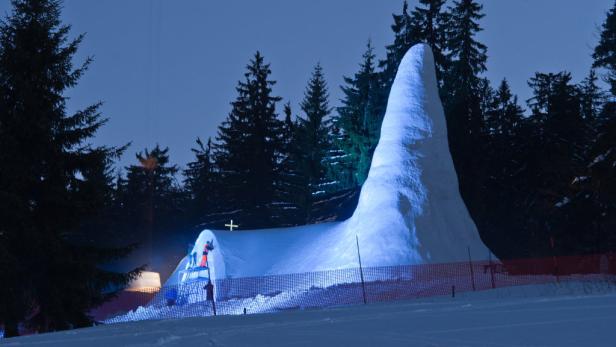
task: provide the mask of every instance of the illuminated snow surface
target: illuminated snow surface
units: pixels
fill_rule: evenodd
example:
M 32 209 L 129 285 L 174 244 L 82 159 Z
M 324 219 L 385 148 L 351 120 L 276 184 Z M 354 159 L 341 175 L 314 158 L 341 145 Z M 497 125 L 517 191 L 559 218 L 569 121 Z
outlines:
M 388 266 L 467 261 L 470 249 L 473 260 L 487 260 L 489 251 L 483 243 L 459 193 L 457 178 L 448 148 L 445 118 L 438 94 L 432 53 L 428 45 L 420 44 L 411 48 L 403 58 L 391 90 L 378 144 L 374 154 L 368 177 L 362 188 L 357 208 L 347 221 L 278 229 L 221 231 L 203 230 L 192 248 L 198 264 L 206 242 L 213 240 L 215 249 L 209 253 L 209 271 L 187 271 L 191 266 L 189 258 L 184 258 L 167 281 L 162 293 L 148 306 L 105 321 L 109 323 L 159 318 L 173 318 L 212 314 L 202 282 L 208 275 L 214 280 L 275 275 L 312 273 L 288 282 L 283 279 L 270 285 L 240 285 L 215 281 L 214 294 L 221 312 L 240 315 L 246 307 L 250 313 L 263 313 L 290 308 L 317 307 L 357 303 L 357 294 L 339 286 L 360 281 L 357 271 L 337 271 L 335 275 L 322 271 L 358 268 L 357 237 L 364 267 Z M 365 275 L 366 282 L 412 280 L 412 271 L 384 273 L 369 270 Z M 170 308 L 164 308 L 167 292 L 177 287 L 176 304 Z M 414 289 L 432 284 L 413 282 Z
M 420 44 L 411 48 L 403 58 L 391 90 L 378 144 L 374 154 L 368 177 L 362 188 L 358 205 L 352 217 L 344 222 L 319 224 L 299 227 L 261 230 L 218 231 L 204 230 L 197 239 L 194 251 L 199 257 L 206 241 L 213 240 L 216 247 L 210 254 L 211 276 L 216 279 L 310 272 L 358 267 L 356 234 L 359 240 L 363 265 L 367 267 L 429 263 L 439 263 L 468 260 L 467 246 L 471 251 L 474 260 L 487 259 L 489 251 L 483 243 L 459 193 L 457 178 L 448 147 L 445 118 L 438 93 L 432 53 L 428 45 Z M 189 266 L 186 257 L 166 284 L 175 284 L 188 278 L 180 272 Z M 314 285 L 327 286 L 337 283 L 312 283 Z
M 1 346 L 87 346 L 91 347 L 108 346 L 363 346 L 473 347 L 486 346 L 536 346 L 551 347 L 614 346 L 616 331 L 613 324 L 616 320 L 616 287 L 614 283 L 569 282 L 558 284 L 502 288 L 488 291 L 461 293 L 455 297 L 436 297 L 424 299 L 323 309 L 237 316 L 201 317 L 170 320 L 133 322 L 9 339 L 0 342 Z

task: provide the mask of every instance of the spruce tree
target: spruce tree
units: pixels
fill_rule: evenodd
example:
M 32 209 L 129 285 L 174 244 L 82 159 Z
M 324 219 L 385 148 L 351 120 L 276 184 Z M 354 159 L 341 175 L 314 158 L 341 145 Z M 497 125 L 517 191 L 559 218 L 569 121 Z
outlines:
M 419 28 L 415 27 L 412 17 L 408 10 L 408 2 L 404 0 L 401 14 L 392 14 L 394 22 L 391 26 L 394 36 L 394 42 L 386 47 L 386 58 L 378 63 L 381 70 L 381 81 L 383 89 L 382 98 L 382 102 L 386 104 L 390 89 L 396 75 L 399 64 L 403 57 L 410 47 L 419 42 Z
M 581 103 L 582 101 L 581 109 L 583 118 L 589 120 L 593 120 L 597 118 L 601 112 L 601 110 L 607 99 L 604 92 L 597 83 L 599 78 L 596 73 L 595 69 L 591 69 L 588 76 L 582 81 L 579 87 L 581 95 Z
M 485 191 L 485 168 L 486 164 L 483 153 L 485 149 L 482 137 L 485 129 L 482 100 L 488 100 L 489 96 L 484 95 L 488 89 L 484 80 L 479 75 L 486 70 L 486 46 L 476 40 L 476 35 L 482 30 L 478 21 L 483 17 L 482 6 L 474 0 L 459 0 L 453 2 L 453 6 L 449 8 L 450 16 L 447 31 L 447 44 L 449 67 L 446 74 L 442 92 L 447 123 L 449 146 L 459 179 L 461 194 L 468 206 L 471 214 L 477 219 L 485 213 L 486 207 L 483 203 L 481 196 Z
M 276 210 L 272 205 L 276 198 L 276 187 L 280 179 L 279 168 L 281 153 L 281 141 L 280 137 L 282 122 L 277 119 L 276 105 L 281 98 L 272 95 L 272 87 L 276 82 L 269 79 L 271 72 L 269 65 L 264 63 L 263 57 L 258 51 L 247 67 L 244 80 L 239 82 L 237 87 L 238 97 L 232 104 L 232 110 L 227 118 L 219 128 L 216 146 L 216 163 L 220 169 L 222 189 L 225 193 L 222 198 L 227 216 L 240 223 L 244 227 L 262 227 L 271 226 Z
M 598 44 L 595 48 L 593 55 L 594 60 L 593 67 L 599 68 L 603 68 L 607 71 L 603 78 L 609 84 L 612 95 L 616 95 L 616 50 L 614 49 L 616 46 L 616 2 L 612 9 L 608 11 L 607 16 L 601 27 L 600 39 Z
M 600 40 L 594 51 L 594 68 L 600 68 L 605 72 L 603 79 L 610 84 L 610 98 L 596 85 L 597 77 L 593 69 L 580 86 L 582 104 L 581 109 L 584 120 L 593 125 L 592 140 L 583 162 L 572 181 L 571 188 L 565 204 L 560 205 L 561 217 L 570 231 L 575 231 L 576 238 L 575 243 L 582 251 L 596 253 L 613 252 L 616 248 L 616 199 L 616 105 L 613 100 L 616 90 L 616 4 L 607 14 L 601 29 Z
M 520 234 L 516 218 L 519 212 L 511 213 L 512 206 L 516 206 L 520 194 L 518 186 L 514 179 L 520 171 L 521 163 L 526 159 L 519 156 L 519 133 L 524 120 L 524 110 L 518 103 L 517 97 L 512 94 L 508 82 L 504 79 L 496 90 L 491 93 L 491 98 L 483 112 L 485 119 L 484 130 L 482 134 L 482 141 L 486 144 L 482 152 L 481 163 L 482 171 L 479 177 L 482 181 L 482 207 L 488 206 L 483 209 L 480 218 L 475 217 L 475 222 L 482 231 L 482 238 L 486 244 L 490 245 L 490 249 L 501 256 L 508 257 L 514 257 L 517 250 L 510 245 L 516 244 L 516 237 Z
M 449 14 L 445 9 L 446 0 L 419 0 L 419 5 L 412 12 L 411 16 L 414 30 L 417 34 L 417 38 L 420 42 L 424 42 L 430 45 L 434 56 L 437 80 L 441 89 L 443 85 L 443 80 L 448 64 L 446 53 L 445 55 L 447 44 L 447 31 L 449 18 Z
M 558 234 L 561 251 L 566 254 L 602 254 L 616 250 L 616 191 L 616 152 L 613 148 L 616 148 L 616 108 L 613 103 L 608 103 L 602 110 L 599 118 L 596 139 L 589 150 L 584 165 L 575 177 L 571 181 L 570 189 L 557 204 L 555 209 L 558 213 L 555 222 L 557 228 L 563 230 Z
M 196 142 L 197 147 L 191 149 L 195 156 L 195 160 L 187 164 L 187 168 L 183 172 L 185 177 L 184 182 L 184 187 L 187 192 L 187 212 L 190 219 L 190 223 L 195 226 L 203 226 L 207 221 L 207 216 L 215 212 L 216 207 L 219 200 L 219 185 L 217 181 L 217 173 L 213 157 L 212 141 L 209 138 L 205 146 L 199 137 Z
M 448 124 L 450 146 L 454 159 L 459 158 L 458 162 L 473 151 L 472 146 L 480 133 L 482 116 L 480 106 L 480 99 L 477 92 L 481 80 L 478 75 L 486 71 L 487 47 L 476 40 L 475 36 L 482 30 L 478 22 L 485 15 L 481 13 L 483 7 L 474 0 L 460 0 L 455 2 L 450 10 L 451 14 L 448 33 L 447 46 L 451 63 L 447 78 L 445 105 Z
M 137 163 L 126 167 L 126 178 L 125 185 L 120 188 L 122 201 L 125 213 L 124 219 L 130 231 L 124 236 L 136 242 L 140 242 L 147 247 L 151 247 L 158 242 L 164 242 L 168 235 L 164 235 L 170 233 L 182 217 L 183 196 L 174 178 L 180 169 L 175 165 L 171 165 L 167 148 L 161 148 L 158 144 L 151 150 L 146 149 L 135 154 Z
M 571 81 L 571 75 L 566 72 L 559 73 L 538 73 L 528 82 L 533 91 L 533 97 L 527 102 L 533 114 L 529 119 L 531 126 L 522 151 L 526 154 L 524 173 L 524 190 L 528 189 L 524 206 L 529 234 L 525 236 L 529 249 L 534 249 L 535 253 L 548 255 L 547 242 L 550 238 L 559 239 L 558 252 L 565 248 L 566 228 L 558 222 L 556 207 L 564 201 L 568 194 L 570 183 L 585 164 L 583 159 L 587 148 L 589 129 L 588 124 L 582 116 L 579 90 Z
M 367 177 L 372 157 L 380 136 L 380 128 L 382 120 L 382 111 L 380 107 L 380 94 L 379 76 L 375 71 L 375 57 L 371 43 L 368 42 L 366 50 L 363 55 L 359 70 L 352 78 L 344 77 L 345 85 L 341 87 L 344 94 L 341 107 L 337 108 L 338 115 L 335 119 L 335 126 L 338 132 L 334 139 L 336 147 L 340 149 L 342 153 L 335 153 L 334 160 L 329 160 L 330 169 L 333 177 L 340 187 L 344 189 L 361 186 Z
M 303 224 L 305 220 L 305 210 L 299 206 L 306 206 L 306 181 L 304 173 L 301 166 L 302 151 L 298 142 L 298 122 L 293 120 L 291 105 L 288 101 L 283 107 L 283 112 L 285 116 L 282 127 L 281 136 L 282 149 L 281 154 L 281 159 L 278 171 L 280 178 L 276 187 L 277 188 L 278 220 L 273 223 L 278 226 L 287 226 Z
M 121 152 L 119 148 L 91 145 L 91 138 L 106 121 L 100 114 L 100 102 L 71 115 L 66 109 L 66 91 L 76 85 L 90 63 L 90 58 L 75 69 L 73 59 L 83 38 L 69 39 L 70 26 L 61 24 L 61 3 L 54 0 L 13 0 L 11 15 L 0 23 L 0 163 L 0 236 L 2 252 L 0 256 L 0 324 L 4 324 L 6 336 L 16 335 L 20 321 L 40 332 L 92 325 L 88 311 L 109 297 L 109 293 L 125 284 L 136 272 L 116 273 L 101 268 L 102 263 L 125 256 L 130 249 L 104 248 L 82 242 L 90 231 L 86 227 L 106 205 L 112 185 L 111 165 Z
M 587 249 L 596 254 L 616 251 L 616 103 L 608 102 L 598 115 L 599 119 L 595 140 L 590 149 L 584 174 L 579 176 L 575 183 L 577 183 L 577 193 L 572 199 L 573 203 L 583 201 L 577 204 L 578 208 L 572 208 L 569 215 L 578 216 L 577 232 L 584 234 L 583 230 L 587 229 L 587 236 L 592 239 L 588 243 Z M 580 211 L 585 212 L 586 218 L 579 218 Z
M 330 122 L 329 115 L 331 111 L 328 100 L 328 90 L 321 66 L 317 64 L 307 85 L 303 99 L 300 105 L 304 116 L 298 118 L 297 137 L 297 143 L 300 154 L 300 170 L 304 179 L 303 188 L 305 196 L 304 200 L 305 204 L 302 206 L 304 222 L 309 222 L 313 203 L 325 195 L 326 171 L 324 160 L 330 147 L 329 134 Z
M 486 115 L 486 120 L 491 134 L 507 138 L 511 138 L 515 133 L 515 129 L 517 128 L 523 117 L 524 110 L 520 105 L 519 107 L 517 96 L 514 96 L 506 79 L 503 79 L 500 84 L 493 97 L 493 109 L 485 113 Z

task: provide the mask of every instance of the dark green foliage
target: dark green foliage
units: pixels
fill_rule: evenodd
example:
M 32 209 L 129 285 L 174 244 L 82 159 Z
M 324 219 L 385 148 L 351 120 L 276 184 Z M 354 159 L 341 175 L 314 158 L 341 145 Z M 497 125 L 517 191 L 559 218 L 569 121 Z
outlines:
M 576 176 L 570 181 L 569 190 L 566 194 L 557 204 L 555 211 L 556 216 L 554 232 L 559 239 L 558 250 L 560 254 L 600 253 L 613 252 L 616 247 L 616 221 L 614 217 L 616 210 L 616 150 L 616 124 L 615 120 L 616 110 L 613 103 L 608 102 L 599 115 L 596 139 L 591 145 L 580 166 L 576 168 Z
M 483 239 L 493 252 L 502 257 L 515 257 L 519 249 L 515 249 L 510 245 L 519 243 L 519 236 L 517 218 L 521 213 L 517 205 L 518 201 L 515 199 L 519 193 L 517 178 L 520 170 L 528 158 L 519 154 L 518 150 L 521 144 L 520 140 L 520 134 L 524 121 L 523 110 L 519 105 L 516 97 L 512 95 L 507 81 L 503 80 L 497 90 L 484 93 L 489 98 L 484 103 L 484 123 L 481 140 L 484 145 L 481 159 L 483 170 L 476 178 L 481 181 L 482 199 L 479 205 L 481 209 L 480 213 L 473 216 Z
M 570 183 L 569 190 L 558 205 L 558 215 L 560 223 L 557 227 L 561 232 L 563 253 L 596 253 L 613 252 L 616 248 L 616 174 L 616 106 L 597 85 L 597 77 L 593 69 L 581 84 L 579 88 L 581 100 L 581 113 L 587 126 L 593 128 L 588 131 L 590 139 L 581 158 L 574 161 L 579 164 L 574 166 L 575 175 Z M 593 67 L 604 69 L 604 80 L 609 83 L 612 96 L 616 94 L 616 4 L 608 13 L 601 29 L 600 40 L 593 54 L 594 62 Z
M 589 74 L 582 82 L 579 87 L 581 95 L 581 110 L 583 118 L 590 120 L 596 119 L 599 115 L 603 106 L 607 100 L 605 93 L 598 85 L 598 77 L 595 70 L 591 69 Z
M 373 153 L 379 140 L 383 111 L 380 107 L 380 92 L 379 76 L 375 71 L 375 56 L 370 42 L 368 42 L 366 51 L 363 55 L 359 70 L 352 78 L 344 77 L 345 85 L 341 87 L 345 97 L 341 100 L 342 106 L 337 108 L 338 114 L 335 120 L 336 136 L 334 137 L 336 147 L 340 151 L 332 153 L 334 158 L 329 160 L 331 175 L 341 189 L 346 189 L 361 186 L 367 177 Z
M 271 226 L 276 206 L 276 187 L 279 183 L 279 173 L 277 169 L 281 158 L 282 143 L 281 136 L 282 122 L 276 118 L 275 104 L 282 99 L 271 95 L 274 81 L 269 80 L 270 71 L 269 64 L 265 64 L 262 56 L 258 51 L 248 66 L 244 81 L 239 81 L 237 87 L 238 97 L 232 104 L 232 110 L 227 118 L 219 128 L 216 146 L 216 162 L 220 172 L 222 195 L 220 203 L 224 206 L 227 216 L 243 223 L 243 227 L 258 227 Z
M 179 170 L 178 166 L 169 164 L 168 148 L 162 148 L 157 144 L 151 151 L 147 149 L 135 155 L 137 163 L 126 168 L 127 173 L 126 179 L 119 182 L 118 192 L 125 216 L 124 222 L 127 229 L 123 238 L 136 242 L 140 242 L 143 246 L 150 247 L 158 241 L 165 242 L 160 237 L 177 231 L 183 218 L 183 195 L 175 180 L 175 176 Z
M 298 152 L 298 171 L 302 178 L 302 196 L 300 205 L 300 220 L 305 223 L 310 221 L 313 204 L 325 195 L 327 187 L 325 159 L 331 146 L 329 138 L 330 126 L 331 121 L 328 117 L 331 111 L 328 99 L 328 91 L 321 66 L 317 63 L 304 93 L 304 98 L 300 104 L 304 117 L 299 117 L 296 129 L 296 148 Z
M 410 47 L 419 41 L 418 34 L 418 29 L 413 27 L 412 18 L 408 11 L 408 2 L 404 0 L 403 5 L 402 14 L 392 14 L 394 22 L 391 27 L 394 34 L 394 42 L 386 47 L 386 58 L 378 63 L 381 70 L 381 80 L 383 91 L 381 96 L 385 104 L 392 84 L 396 75 L 399 64 L 403 57 Z
M 96 147 L 87 142 L 106 121 L 100 116 L 98 103 L 71 115 L 67 114 L 65 91 L 75 86 L 89 64 L 90 60 L 75 69 L 71 62 L 84 36 L 69 41 L 68 35 L 70 27 L 60 23 L 60 2 L 51 0 L 14 0 L 12 15 L 0 24 L 0 163 L 0 269 L 0 324 L 4 324 L 7 335 L 15 335 L 18 322 L 25 322 L 33 329 L 41 332 L 90 325 L 89 310 L 104 301 L 114 289 L 125 284 L 137 272 L 115 273 L 103 270 L 99 265 L 126 255 L 131 248 L 107 249 L 87 242 L 96 228 L 91 228 L 102 209 L 111 204 L 112 190 L 111 163 L 121 154 L 121 149 L 110 147 Z
M 603 68 L 607 70 L 604 80 L 610 84 L 610 90 L 612 95 L 616 95 L 616 52 L 613 47 L 616 47 L 616 5 L 607 13 L 607 16 L 601 27 L 600 39 L 598 44 L 595 48 L 593 55 L 594 60 L 593 67 Z
M 495 94 L 494 101 L 495 105 L 494 112 L 490 114 L 493 125 L 490 132 L 500 135 L 511 137 L 515 135 L 515 131 L 522 120 L 524 111 L 520 105 L 519 107 L 517 96 L 513 95 L 506 79 L 504 78 Z
M 191 225 L 201 225 L 206 222 L 205 216 L 212 213 L 216 208 L 217 201 L 219 201 L 218 178 L 218 173 L 213 159 L 214 156 L 211 139 L 208 140 L 205 146 L 199 137 L 196 141 L 197 147 L 191 149 L 195 156 L 195 160 L 187 164 L 187 168 L 184 171 L 184 187 L 187 193 L 187 212 Z
M 613 252 L 616 248 L 616 104 L 610 102 L 605 105 L 601 113 L 596 139 L 591 148 L 587 157 L 586 176 L 578 176 L 576 181 L 578 192 L 572 200 L 583 199 L 588 203 L 579 210 L 570 211 L 573 216 L 581 210 L 588 214 L 590 218 L 576 218 L 579 224 L 585 224 L 587 232 L 592 235 L 593 241 L 589 244 L 594 244 L 592 251 L 596 253 Z M 578 230 L 584 230 L 583 226 Z
M 465 200 L 472 216 L 476 218 L 484 213 L 486 206 L 483 202 L 482 196 L 485 192 L 485 179 L 484 172 L 488 163 L 484 160 L 485 156 L 482 137 L 485 130 L 483 110 L 486 102 L 490 97 L 491 90 L 487 81 L 478 76 L 486 70 L 486 46 L 476 40 L 476 35 L 482 30 L 478 21 L 483 17 L 482 6 L 473 0 L 454 1 L 450 10 L 447 32 L 447 53 L 448 67 L 441 92 L 443 99 L 447 124 L 449 146 L 458 176 L 462 196 Z
M 445 9 L 446 0 L 419 0 L 419 5 L 412 11 L 412 21 L 417 41 L 429 44 L 433 52 L 437 77 L 439 88 L 443 88 L 443 79 L 448 66 L 448 59 L 446 55 L 447 47 L 448 23 L 450 19 L 450 14 Z
M 481 129 L 481 96 L 480 92 L 481 79 L 478 75 L 486 70 L 486 46 L 476 40 L 475 36 L 482 30 L 477 22 L 484 16 L 481 12 L 482 6 L 472 0 L 454 1 L 451 11 L 447 42 L 448 54 L 450 65 L 446 78 L 445 105 L 448 126 L 450 145 L 455 162 L 457 160 L 456 167 L 460 167 L 462 161 L 467 158 L 467 154 L 472 153 Z
M 278 215 L 279 220 L 277 225 L 281 226 L 298 225 L 305 221 L 305 213 L 309 204 L 307 190 L 307 182 L 305 174 L 301 171 L 302 153 L 298 140 L 298 122 L 293 120 L 292 111 L 289 101 L 284 105 L 283 112 L 285 116 L 281 134 L 281 139 L 282 147 L 280 164 L 278 170 L 280 176 L 276 188 Z
M 514 207 L 515 214 L 502 213 L 489 215 L 492 225 L 500 229 L 501 234 L 513 234 L 515 238 L 504 238 L 505 243 L 496 241 L 500 252 L 507 256 L 551 256 L 550 238 L 557 240 L 556 252 L 561 252 L 571 245 L 575 237 L 565 238 L 566 232 L 559 209 L 568 191 L 571 182 L 582 165 L 589 137 L 587 131 L 588 127 L 582 116 L 580 106 L 581 102 L 578 87 L 571 83 L 570 73 L 563 72 L 556 74 L 537 73 L 528 83 L 533 90 L 533 96 L 528 103 L 532 113 L 528 118 L 523 119 L 508 144 L 510 149 L 502 148 L 493 156 L 501 156 L 515 165 L 502 164 L 503 174 L 497 177 L 503 189 L 507 191 L 509 208 Z M 507 242 L 516 242 L 519 247 L 506 246 Z M 579 234 L 581 230 L 571 232 Z

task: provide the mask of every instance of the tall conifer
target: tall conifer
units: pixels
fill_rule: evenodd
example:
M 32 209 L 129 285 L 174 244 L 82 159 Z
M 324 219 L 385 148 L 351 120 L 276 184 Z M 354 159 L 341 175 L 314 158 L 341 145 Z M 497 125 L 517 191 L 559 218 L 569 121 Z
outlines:
M 100 102 L 71 115 L 66 109 L 66 91 L 76 85 L 90 63 L 90 58 L 75 69 L 73 59 L 83 38 L 69 39 L 70 26 L 61 24 L 61 2 L 53 0 L 13 0 L 11 15 L 0 23 L 0 163 L 0 237 L 4 253 L 0 256 L 0 324 L 4 323 L 6 336 L 16 335 L 18 322 L 23 322 L 39 332 L 91 325 L 89 310 L 106 299 L 107 294 L 127 282 L 135 273 L 122 274 L 103 270 L 102 263 L 125 255 L 128 249 L 107 249 L 83 242 L 89 230 L 84 229 L 106 205 L 112 185 L 111 165 L 121 152 L 118 148 L 91 145 L 91 138 L 106 121 L 100 114 Z
M 437 79 L 440 87 L 442 89 L 445 72 L 449 64 L 446 56 L 447 42 L 447 31 L 449 18 L 449 14 L 445 9 L 446 0 L 419 0 L 419 5 L 412 12 L 411 16 L 414 30 L 417 34 L 417 38 L 420 42 L 424 42 L 430 45 L 434 56 Z
M 325 194 L 326 173 L 325 160 L 328 151 L 331 146 L 329 138 L 331 120 L 329 117 L 330 111 L 328 90 L 321 65 L 317 64 L 307 85 L 301 105 L 303 116 L 298 118 L 297 137 L 297 145 L 300 152 L 299 165 L 304 181 L 305 206 L 303 206 L 305 221 L 309 221 L 311 216 L 312 204 Z
M 602 25 L 599 42 L 595 48 L 593 54 L 594 61 L 593 66 L 599 68 L 603 68 L 607 71 L 603 79 L 610 84 L 610 90 L 612 95 L 616 95 L 616 50 L 613 48 L 616 47 L 616 3 L 608 12 L 605 20 Z
M 337 157 L 334 162 L 338 181 L 344 189 L 361 185 L 366 179 L 374 150 L 379 140 L 382 117 L 379 101 L 381 91 L 378 75 L 375 71 L 375 57 L 372 45 L 368 42 L 359 70 L 352 78 L 344 77 L 345 85 L 341 87 L 344 94 L 342 105 L 337 109 L 336 126 L 340 132 L 336 142 L 337 147 L 342 150 L 342 155 Z
M 227 118 L 219 128 L 216 146 L 216 162 L 221 174 L 221 184 L 225 193 L 221 199 L 228 216 L 232 217 L 244 227 L 259 227 L 270 226 L 274 217 L 275 209 L 272 205 L 276 199 L 276 187 L 280 178 L 278 167 L 281 160 L 282 145 L 280 137 L 282 122 L 277 119 L 276 104 L 282 98 L 272 95 L 272 87 L 276 82 L 269 79 L 271 72 L 269 65 L 264 63 L 263 57 L 258 51 L 249 64 L 243 80 L 239 82 L 237 87 L 238 97 L 232 104 L 232 110 Z

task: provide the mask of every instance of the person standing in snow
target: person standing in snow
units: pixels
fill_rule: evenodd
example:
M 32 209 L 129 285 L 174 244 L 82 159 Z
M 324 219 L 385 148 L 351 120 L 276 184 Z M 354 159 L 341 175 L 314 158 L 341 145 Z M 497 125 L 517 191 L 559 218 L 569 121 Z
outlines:
M 193 267 L 197 265 L 197 252 L 192 252 L 191 255 L 191 266 L 193 266 Z
M 204 247 L 202 254 L 201 262 L 200 263 L 200 267 L 206 268 L 207 266 L 208 268 L 208 256 L 209 252 L 213 250 L 214 248 L 213 244 L 213 240 L 209 241 L 207 241 Z

